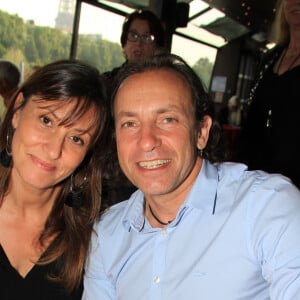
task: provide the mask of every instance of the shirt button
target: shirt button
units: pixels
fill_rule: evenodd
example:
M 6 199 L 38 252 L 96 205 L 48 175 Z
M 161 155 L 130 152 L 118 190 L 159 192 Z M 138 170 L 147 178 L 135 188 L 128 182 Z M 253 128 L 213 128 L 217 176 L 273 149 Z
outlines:
M 158 284 L 160 282 L 160 278 L 157 276 L 155 276 L 153 280 L 154 282 Z
M 167 230 L 166 229 L 162 229 L 161 232 L 162 235 L 165 236 L 167 235 Z

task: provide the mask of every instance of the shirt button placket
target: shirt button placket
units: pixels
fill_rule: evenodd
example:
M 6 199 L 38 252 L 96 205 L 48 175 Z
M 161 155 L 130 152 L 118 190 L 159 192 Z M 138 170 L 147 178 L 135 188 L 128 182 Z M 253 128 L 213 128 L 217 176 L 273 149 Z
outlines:
M 163 229 L 158 232 L 154 246 L 153 253 L 153 280 L 151 285 L 150 294 L 150 299 L 157 300 L 163 299 L 162 298 L 162 287 L 161 282 L 163 278 L 163 275 L 165 271 L 165 267 L 166 255 L 168 239 L 168 229 L 163 228 Z

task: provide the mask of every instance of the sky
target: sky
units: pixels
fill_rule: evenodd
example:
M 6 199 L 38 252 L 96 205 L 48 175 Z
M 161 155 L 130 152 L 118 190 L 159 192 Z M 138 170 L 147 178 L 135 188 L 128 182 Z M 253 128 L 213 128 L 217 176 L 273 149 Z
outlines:
M 17 14 L 26 20 L 30 19 L 35 21 L 37 25 L 45 26 L 49 26 L 53 27 L 55 23 L 55 18 L 57 14 L 59 4 L 59 0 L 44 1 L 42 0 L 0 0 L 0 9 L 6 11 L 11 14 Z
M 59 5 L 59 0 L 51 0 L 47 1 L 43 0 L 0 0 L 0 10 L 6 11 L 11 14 L 16 14 L 25 20 L 33 20 L 36 25 L 54 27 Z M 80 33 L 101 34 L 103 38 L 120 44 L 121 29 L 124 18 L 121 16 L 105 11 L 105 13 L 100 9 L 96 9 L 90 5 L 83 3 L 82 8 L 80 26 Z M 191 66 L 201 57 L 208 57 L 212 62 L 215 57 L 215 52 L 212 48 L 207 48 L 202 45 L 195 43 L 193 43 L 185 39 L 179 38 L 173 36 L 173 45 L 172 52 L 182 56 Z
M 6 11 L 11 14 L 17 14 L 25 20 L 33 20 L 36 25 L 55 27 L 55 19 L 57 16 L 59 4 L 59 0 L 52 0 L 48 1 L 38 0 L 0 0 L 0 9 Z M 107 12 L 104 15 L 100 9 L 96 11 L 90 5 L 84 4 L 82 6 L 82 13 L 81 18 L 82 20 L 80 30 L 81 33 L 101 33 L 103 37 L 116 42 L 119 42 L 120 34 L 120 30 L 123 21 L 123 17 Z M 114 26 L 107 26 L 110 22 Z M 89 20 L 93 20 L 92 24 Z

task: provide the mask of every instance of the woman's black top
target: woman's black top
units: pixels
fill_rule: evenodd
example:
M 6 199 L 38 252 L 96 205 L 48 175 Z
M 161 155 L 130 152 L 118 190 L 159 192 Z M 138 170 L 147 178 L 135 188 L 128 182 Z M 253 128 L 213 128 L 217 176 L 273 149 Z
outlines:
M 260 169 L 272 173 L 280 173 L 291 178 L 294 183 L 300 188 L 300 89 L 300 66 L 297 66 L 280 75 L 274 73 L 273 69 L 276 59 L 273 59 L 272 63 L 266 64 L 264 72 L 260 77 L 255 89 L 249 110 L 247 119 L 244 126 L 241 139 L 240 160 L 248 165 L 250 169 Z M 280 54 L 281 53 L 277 53 L 277 58 Z
M 74 291 L 71 295 L 67 295 L 63 287 L 59 284 L 51 281 L 47 278 L 47 274 L 53 271 L 54 264 L 51 264 L 44 266 L 35 265 L 26 276 L 25 278 L 21 277 L 17 271 L 12 267 L 3 249 L 0 244 L 0 300 L 18 300 L 22 299 L 29 300 L 77 300 L 81 299 L 82 291 L 82 285 L 78 290 Z

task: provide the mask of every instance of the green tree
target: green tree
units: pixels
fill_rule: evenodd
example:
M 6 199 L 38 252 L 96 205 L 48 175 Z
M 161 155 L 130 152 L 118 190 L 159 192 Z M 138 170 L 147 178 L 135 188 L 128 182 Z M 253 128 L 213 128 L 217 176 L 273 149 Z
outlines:
M 20 48 L 23 44 L 27 37 L 26 26 L 23 21 L 24 20 L 16 15 L 11 15 L 5 12 L 1 11 L 0 12 L 0 40 L 1 46 L 7 49 L 14 48 Z
M 194 70 L 201 79 L 205 86 L 208 88 L 210 83 L 213 67 L 213 63 L 209 61 L 210 60 L 206 57 L 202 58 L 201 58 L 194 64 L 193 68 Z
M 33 35 L 30 35 L 29 33 L 28 39 L 25 44 L 24 51 L 26 57 L 28 62 L 31 64 L 35 64 L 38 58 L 39 57 L 38 52 L 35 41 Z
M 115 43 L 105 40 L 103 40 L 101 35 L 80 35 L 79 40 L 77 53 L 77 57 L 82 60 L 86 61 L 96 66 L 99 70 L 101 72 L 109 71 L 116 67 L 120 65 L 124 62 L 124 58 L 122 52 L 121 46 L 119 44 Z
M 13 61 L 17 63 L 26 62 L 26 60 L 24 54 L 20 49 L 15 48 L 11 48 L 7 51 L 6 52 L 4 56 L 3 54 L 3 58 L 8 60 Z

